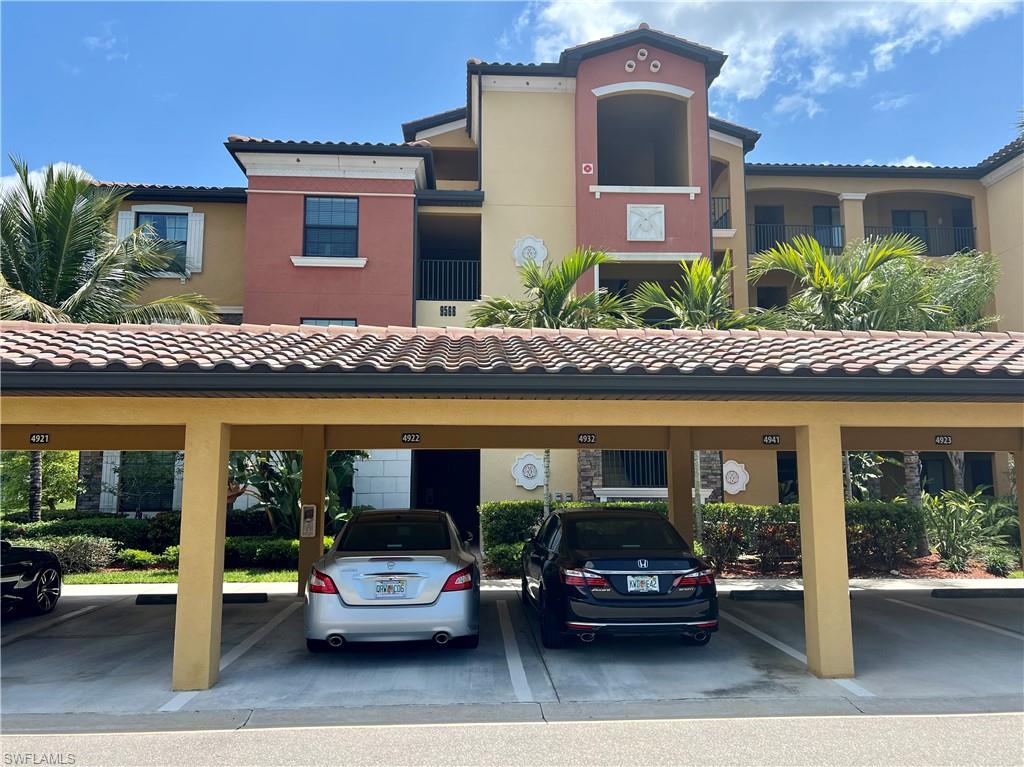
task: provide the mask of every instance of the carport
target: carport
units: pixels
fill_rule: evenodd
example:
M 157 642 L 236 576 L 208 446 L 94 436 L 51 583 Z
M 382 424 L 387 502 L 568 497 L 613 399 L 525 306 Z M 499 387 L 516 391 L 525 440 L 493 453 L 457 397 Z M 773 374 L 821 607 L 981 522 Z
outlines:
M 840 451 L 934 449 L 1012 451 L 1024 467 L 1024 334 L 604 330 L 576 331 L 481 329 L 47 325 L 1 323 L 4 449 L 103 450 L 185 450 L 180 562 L 173 659 L 173 688 L 203 690 L 216 683 L 220 658 L 221 606 L 228 451 L 243 449 L 298 449 L 304 451 L 303 503 L 317 506 L 317 529 L 300 543 L 299 590 L 322 547 L 326 450 L 371 448 L 472 449 L 481 448 L 656 449 L 668 451 L 670 517 L 686 538 L 692 539 L 693 449 L 796 450 L 798 458 L 807 665 L 817 676 L 839 678 L 854 675 Z M 1024 499 L 1024 471 L 1017 470 L 1017 496 Z

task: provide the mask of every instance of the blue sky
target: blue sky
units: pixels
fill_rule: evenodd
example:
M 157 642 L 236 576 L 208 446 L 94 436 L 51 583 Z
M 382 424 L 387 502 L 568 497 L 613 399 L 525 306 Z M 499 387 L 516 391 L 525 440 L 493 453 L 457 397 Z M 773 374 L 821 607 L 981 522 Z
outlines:
M 1024 62 L 1021 43 L 1024 22 L 1021 3 L 663 3 L 557 0 L 533 3 L 2 3 L 2 173 L 10 173 L 7 153 L 23 156 L 33 169 L 56 160 L 75 163 L 99 179 L 156 183 L 244 184 L 244 178 L 221 145 L 228 133 L 312 140 L 401 141 L 400 122 L 464 104 L 466 58 L 512 61 L 552 60 L 561 48 L 635 26 L 639 21 L 724 50 L 731 57 L 711 93 L 712 112 L 765 134 L 750 160 L 766 162 L 845 162 L 973 164 L 1011 139 L 1024 99 Z

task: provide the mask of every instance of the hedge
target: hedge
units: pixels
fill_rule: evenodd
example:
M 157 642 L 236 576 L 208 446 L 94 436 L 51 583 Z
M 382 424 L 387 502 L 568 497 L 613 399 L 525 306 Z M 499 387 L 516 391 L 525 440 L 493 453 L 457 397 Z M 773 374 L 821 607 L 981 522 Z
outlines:
M 42 539 L 63 538 L 71 536 L 87 536 L 111 539 L 121 547 L 136 549 L 149 549 L 148 529 L 150 524 L 148 520 L 113 516 L 107 515 L 106 518 L 96 517 L 48 520 L 21 524 L 8 524 L 5 519 L 2 529 L 3 537 L 38 541 Z
M 705 534 L 702 546 L 705 554 L 719 569 L 742 555 L 757 554 L 763 569 L 772 570 L 781 561 L 799 559 L 799 507 L 796 503 L 759 506 L 729 503 L 713 503 L 702 506 Z M 846 504 L 848 550 L 850 565 L 860 566 L 873 561 L 881 561 L 891 568 L 900 560 L 911 555 L 923 533 L 923 516 L 920 509 L 906 503 L 875 501 L 855 501 Z M 497 571 L 515 574 L 518 570 L 518 555 L 523 541 L 529 538 L 540 522 L 543 512 L 542 500 L 486 502 L 479 507 L 485 562 Z M 552 508 L 626 508 L 652 510 L 667 516 L 668 504 L 662 501 L 591 503 L 577 501 L 553 504 Z
M 83 535 L 71 535 L 62 537 L 43 537 L 32 539 L 14 539 L 10 541 L 13 546 L 24 546 L 46 550 L 56 555 L 61 564 L 62 570 L 66 573 L 88 572 L 106 567 L 114 561 L 118 543 L 108 538 Z

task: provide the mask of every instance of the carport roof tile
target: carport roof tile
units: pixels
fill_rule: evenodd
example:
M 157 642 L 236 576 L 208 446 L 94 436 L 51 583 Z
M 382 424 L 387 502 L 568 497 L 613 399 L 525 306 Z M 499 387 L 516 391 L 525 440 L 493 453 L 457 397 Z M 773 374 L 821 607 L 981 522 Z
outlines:
M 1024 333 L 752 331 L 634 329 L 614 331 L 481 328 L 340 327 L 231 325 L 173 325 L 43 324 L 4 321 L 0 325 L 0 366 L 5 371 L 245 371 L 332 372 L 411 372 L 617 374 L 771 376 L 855 376 L 902 375 L 944 377 L 1024 377 Z

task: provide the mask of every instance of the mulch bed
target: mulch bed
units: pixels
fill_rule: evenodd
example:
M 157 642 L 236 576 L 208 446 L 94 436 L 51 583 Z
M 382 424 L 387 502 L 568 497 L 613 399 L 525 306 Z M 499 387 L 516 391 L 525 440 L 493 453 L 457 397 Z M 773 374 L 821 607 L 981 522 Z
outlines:
M 961 572 L 950 572 L 940 565 L 938 555 L 933 553 L 927 556 L 913 559 L 902 563 L 899 569 L 899 575 L 893 575 L 881 565 L 874 567 L 850 568 L 850 578 L 892 578 L 985 579 L 994 579 L 998 577 L 987 572 L 981 563 L 971 562 L 968 570 Z M 757 560 L 753 559 L 742 559 L 726 568 L 718 577 L 725 578 L 800 578 L 801 574 L 797 561 L 783 563 L 771 573 L 761 573 Z

